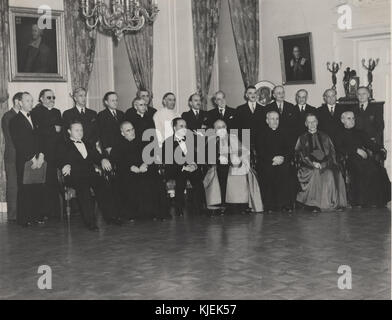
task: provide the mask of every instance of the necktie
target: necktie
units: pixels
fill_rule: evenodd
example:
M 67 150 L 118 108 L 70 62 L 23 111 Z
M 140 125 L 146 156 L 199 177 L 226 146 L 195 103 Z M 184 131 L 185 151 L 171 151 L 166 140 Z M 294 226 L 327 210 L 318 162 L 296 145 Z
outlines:
M 81 110 L 81 114 L 84 115 L 85 115 L 85 108 L 82 108 Z
M 334 107 L 331 107 L 330 112 L 333 117 L 334 115 Z
M 283 112 L 283 108 L 282 104 L 279 104 L 279 113 L 282 114 Z
M 219 109 L 220 115 L 222 119 L 224 116 L 224 109 Z
M 364 104 L 361 104 L 360 111 L 363 112 L 364 112 Z
M 196 111 L 195 114 L 196 118 L 199 119 L 199 111 Z
M 114 110 L 112 113 L 115 120 L 117 121 L 117 119 L 118 121 L 117 114 Z
M 305 106 L 302 106 L 301 108 L 301 112 L 304 113 L 305 111 Z

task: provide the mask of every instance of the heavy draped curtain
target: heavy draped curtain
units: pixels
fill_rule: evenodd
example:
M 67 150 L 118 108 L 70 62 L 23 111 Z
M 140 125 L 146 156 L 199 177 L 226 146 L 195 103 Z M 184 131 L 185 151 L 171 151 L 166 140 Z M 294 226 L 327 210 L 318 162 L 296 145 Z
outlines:
M 96 31 L 90 31 L 86 25 L 85 20 L 80 15 L 80 8 L 79 1 L 71 0 L 64 0 L 65 20 L 67 43 L 68 53 L 71 75 L 72 88 L 73 90 L 77 88 L 82 87 L 87 90 L 94 62 L 96 41 Z
M 259 0 L 229 0 L 229 5 L 232 25 L 238 58 L 243 80 L 245 87 L 256 84 L 258 82 L 259 70 Z
M 124 37 L 132 72 L 138 89 L 144 89 L 152 92 L 153 80 L 153 24 L 146 21 L 145 26 L 139 31 L 127 34 Z M 141 5 L 149 9 L 152 9 L 152 0 L 140 0 Z
M 216 48 L 217 40 L 217 34 L 219 23 L 221 0 L 192 0 L 192 7 L 193 29 L 194 38 L 195 56 L 196 68 L 197 88 L 202 97 L 203 103 L 203 109 L 207 110 L 207 98 L 210 87 Z
M 8 60 L 9 36 L 9 9 L 8 0 L 0 0 L 0 119 L 3 117 L 4 113 L 8 111 L 8 65 L 9 67 Z M 1 129 L 0 131 L 0 202 L 5 202 L 5 183 L 4 154 L 4 139 L 3 134 Z

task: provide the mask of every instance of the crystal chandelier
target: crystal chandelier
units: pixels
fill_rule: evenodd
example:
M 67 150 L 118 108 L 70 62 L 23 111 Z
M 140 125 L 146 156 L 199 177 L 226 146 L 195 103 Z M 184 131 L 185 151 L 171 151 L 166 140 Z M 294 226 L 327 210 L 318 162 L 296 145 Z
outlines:
M 145 22 L 152 23 L 154 22 L 159 12 L 157 2 L 157 0 L 153 0 L 151 9 L 141 6 L 138 0 L 110 0 L 110 4 L 106 4 L 104 0 L 81 0 L 81 8 L 82 14 L 86 21 L 88 28 L 93 29 L 98 28 L 99 31 L 112 33 L 120 42 L 125 32 L 141 30 L 145 24 Z

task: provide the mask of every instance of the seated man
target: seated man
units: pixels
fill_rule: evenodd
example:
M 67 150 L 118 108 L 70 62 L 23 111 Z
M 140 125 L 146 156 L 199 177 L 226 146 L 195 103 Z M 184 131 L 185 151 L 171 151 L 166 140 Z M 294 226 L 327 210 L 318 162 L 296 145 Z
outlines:
M 250 152 L 242 145 L 237 136 L 228 133 L 226 123 L 222 120 L 217 120 L 214 124 L 215 135 L 209 137 L 207 145 L 208 163 L 211 167 L 208 172 L 204 180 L 204 184 L 208 208 L 213 210 L 218 208 L 219 214 L 224 214 L 227 205 L 240 205 L 243 214 L 250 208 L 254 212 L 262 212 L 263 208 L 259 186 L 255 172 L 250 167 Z
M 370 156 L 373 154 L 382 153 L 383 149 L 369 138 L 365 131 L 360 130 L 355 127 L 356 123 L 354 113 L 352 112 L 344 112 L 341 117 L 344 127 L 338 139 L 337 148 L 339 152 L 347 157 L 347 165 L 351 181 L 351 196 L 352 206 L 360 206 L 365 207 L 370 206 L 385 207 L 387 203 L 391 200 L 391 184 L 385 169 Z
M 82 123 L 76 120 L 71 122 L 68 131 L 70 138 L 59 151 L 59 162 L 67 185 L 75 189 L 83 220 L 88 229 L 92 231 L 97 231 L 98 229 L 96 222 L 95 211 L 95 201 L 91 193 L 91 188 L 94 191 L 96 200 L 105 220 L 109 224 L 121 224 L 119 217 L 119 209 L 111 190 L 105 183 L 103 178 L 96 172 L 94 165 L 100 165 L 104 171 L 111 171 L 112 167 L 109 161 L 101 156 L 96 149 L 87 143 L 83 143 L 83 128 Z
M 197 145 L 195 136 L 187 128 L 186 121 L 180 118 L 175 118 L 173 122 L 174 135 L 165 140 L 162 146 L 162 161 L 165 168 L 165 173 L 168 181 L 175 181 L 175 208 L 177 216 L 183 216 L 183 209 L 185 205 L 185 201 L 184 194 L 188 181 L 192 184 L 192 207 L 195 214 L 200 214 L 204 204 L 202 178 L 201 168 L 196 164 L 197 155 L 195 150 Z
M 300 167 L 298 173 L 298 177 L 301 189 L 297 196 L 297 201 L 311 209 L 315 212 L 319 212 L 322 210 L 341 210 L 347 206 L 346 191 L 345 184 L 337 163 L 335 149 L 330 139 L 325 133 L 318 131 L 318 121 L 316 115 L 310 114 L 306 118 L 306 125 L 309 131 L 299 137 L 296 147 L 296 152 Z
M 290 194 L 290 187 L 291 183 L 290 176 L 290 159 L 289 155 L 290 145 L 288 141 L 287 134 L 280 128 L 279 115 L 277 111 L 271 111 L 267 113 L 267 120 L 268 128 L 263 133 L 259 134 L 256 141 L 257 159 L 257 168 L 259 176 L 259 180 L 262 186 L 262 195 L 265 208 L 267 212 L 279 211 L 283 210 L 291 212 L 293 203 L 291 203 Z
M 133 126 L 130 122 L 125 122 L 120 126 L 122 138 L 116 146 L 112 148 L 111 159 L 116 168 L 117 189 L 126 210 L 126 220 L 131 221 L 138 219 L 147 219 L 147 218 L 164 220 L 169 217 L 167 205 L 166 192 L 164 184 L 156 165 L 147 165 L 143 160 L 143 148 L 142 143 L 135 138 L 135 130 Z

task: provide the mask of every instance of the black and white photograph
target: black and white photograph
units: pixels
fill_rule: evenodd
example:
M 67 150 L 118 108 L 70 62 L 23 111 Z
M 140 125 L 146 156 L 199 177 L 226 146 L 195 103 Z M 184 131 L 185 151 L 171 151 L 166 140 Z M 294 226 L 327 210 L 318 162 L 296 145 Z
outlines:
M 11 301 L 125 301 L 124 307 L 136 319 L 250 319 L 262 317 L 271 301 L 391 301 L 391 187 L 392 165 L 391 4 L 390 0 L 19 0 L 0 0 L 0 307 Z M 272 305 L 275 312 L 294 309 Z

